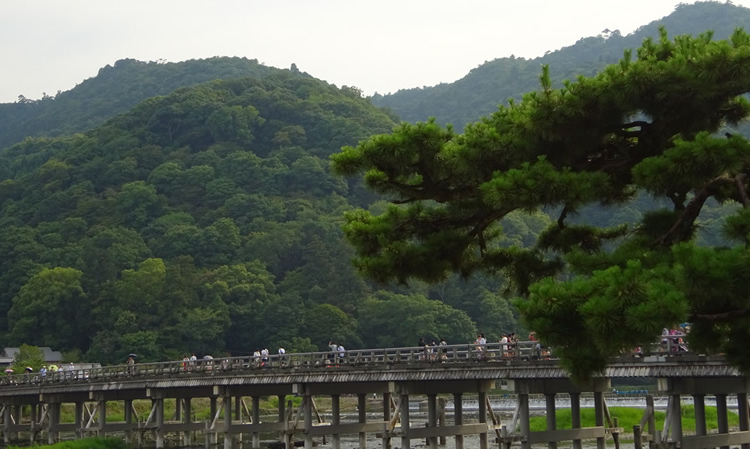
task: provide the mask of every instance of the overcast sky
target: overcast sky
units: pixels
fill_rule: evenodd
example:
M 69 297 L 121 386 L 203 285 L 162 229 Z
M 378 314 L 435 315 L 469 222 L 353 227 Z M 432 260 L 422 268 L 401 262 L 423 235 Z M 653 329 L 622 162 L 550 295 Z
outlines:
M 512 55 L 532 58 L 574 43 L 580 38 L 597 35 L 606 28 L 628 34 L 638 27 L 670 14 L 679 0 L 467 0 L 463 1 L 433 0 L 221 0 L 0 0 L 0 102 L 13 102 L 21 94 L 31 99 L 64 91 L 97 74 L 99 68 L 125 58 L 149 61 L 162 59 L 173 62 L 217 56 L 243 56 L 274 67 L 287 68 L 295 62 L 299 69 L 336 85 L 358 86 L 367 94 L 394 92 L 402 88 L 428 86 L 457 80 L 486 61 Z M 750 0 L 733 2 L 738 5 L 750 6 Z

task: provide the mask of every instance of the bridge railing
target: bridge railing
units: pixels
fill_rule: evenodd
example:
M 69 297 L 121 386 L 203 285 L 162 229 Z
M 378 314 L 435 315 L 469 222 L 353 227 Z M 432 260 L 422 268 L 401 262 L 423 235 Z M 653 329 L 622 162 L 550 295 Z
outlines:
M 424 364 L 458 364 L 470 362 L 491 363 L 516 363 L 544 359 L 554 359 L 554 350 L 543 347 L 535 340 L 509 343 L 467 344 L 436 346 L 367 349 L 342 352 L 323 351 L 319 352 L 276 354 L 261 356 L 246 356 L 205 359 L 156 362 L 131 365 L 117 365 L 49 372 L 44 375 L 37 373 L 15 374 L 0 377 L 0 386 L 60 382 L 114 381 L 120 379 L 143 378 L 173 378 L 183 376 L 200 376 L 222 375 L 228 373 L 250 373 L 271 370 L 330 369 L 380 367 L 398 364 L 417 366 Z M 653 354 L 675 355 L 677 344 L 670 335 L 666 342 L 661 340 L 645 353 Z M 644 353 L 632 353 L 638 357 Z

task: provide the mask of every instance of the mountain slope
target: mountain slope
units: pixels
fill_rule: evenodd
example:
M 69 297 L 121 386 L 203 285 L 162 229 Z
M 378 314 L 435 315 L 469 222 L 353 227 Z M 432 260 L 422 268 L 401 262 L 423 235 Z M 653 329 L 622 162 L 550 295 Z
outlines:
M 377 95 L 373 97 L 373 104 L 390 108 L 404 120 L 410 122 L 424 121 L 433 116 L 441 123 L 451 123 L 458 129 L 495 111 L 499 104 L 506 104 L 510 98 L 519 99 L 523 93 L 539 89 L 539 76 L 542 65 L 549 64 L 554 87 L 560 87 L 563 80 L 573 80 L 579 75 L 591 76 L 609 64 L 615 63 L 621 59 L 625 49 L 638 48 L 645 38 L 658 38 L 658 28 L 663 25 L 671 36 L 687 34 L 696 35 L 713 29 L 714 39 L 726 39 L 738 26 L 750 30 L 750 9 L 726 3 L 708 2 L 698 2 L 692 5 L 679 4 L 672 14 L 642 27 L 630 35 L 622 36 L 618 31 L 608 32 L 600 36 L 583 38 L 571 46 L 549 53 L 539 58 L 529 59 L 511 57 L 498 59 L 484 63 L 456 82 L 423 88 L 405 89 L 385 96 Z
M 21 98 L 19 102 L 0 104 L 0 148 L 7 147 L 29 136 L 44 136 L 53 137 L 88 130 L 100 125 L 113 116 L 127 111 L 146 98 L 167 94 L 180 87 L 195 85 L 217 79 L 229 79 L 243 77 L 261 78 L 283 70 L 261 65 L 257 61 L 244 58 L 217 57 L 203 60 L 193 60 L 177 63 L 142 62 L 131 59 L 124 59 L 100 69 L 96 76 L 86 80 L 72 89 L 37 101 L 32 101 Z

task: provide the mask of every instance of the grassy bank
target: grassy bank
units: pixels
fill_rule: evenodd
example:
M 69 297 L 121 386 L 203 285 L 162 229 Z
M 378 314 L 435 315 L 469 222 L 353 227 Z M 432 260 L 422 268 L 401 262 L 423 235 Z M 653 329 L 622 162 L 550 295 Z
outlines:
M 53 445 L 45 446 L 46 448 L 55 449 L 130 449 L 130 446 L 124 442 L 124 440 L 116 438 L 103 438 L 96 437 L 77 440 L 60 442 Z M 16 446 L 7 446 L 8 449 L 29 449 Z
M 621 407 L 614 407 L 609 409 L 612 418 L 618 417 L 618 426 L 628 433 L 632 432 L 633 426 L 639 424 L 644 413 L 644 409 Z M 682 427 L 684 432 L 695 432 L 695 415 L 693 405 L 684 405 L 681 407 L 682 413 Z M 557 429 L 571 429 L 571 409 L 558 409 L 556 413 Z M 705 406 L 706 425 L 709 430 L 718 428 L 716 407 Z M 581 417 L 582 427 L 595 427 L 594 409 L 581 409 Z M 546 417 L 542 416 L 532 417 L 530 425 L 532 431 L 541 431 L 546 430 Z M 666 413 L 662 411 L 655 411 L 656 428 L 662 430 Z M 739 426 L 739 416 L 733 413 L 728 413 L 728 422 L 730 427 Z
M 210 400 L 206 398 L 194 398 L 191 402 L 191 412 L 193 421 L 204 421 L 213 419 L 210 408 Z M 112 401 L 107 403 L 107 421 L 112 422 L 121 422 L 125 420 L 124 405 L 123 401 Z M 278 398 L 274 396 L 262 398 L 260 405 L 260 415 L 273 415 L 278 414 Z M 145 420 L 151 410 L 151 400 L 135 400 L 132 405 L 139 420 Z M 75 422 L 75 404 L 66 403 L 61 406 L 61 422 L 66 423 Z M 175 400 L 164 400 L 164 414 L 166 420 L 175 415 L 176 405 Z M 357 398 L 343 397 L 341 401 L 341 411 L 356 410 Z M 321 410 L 330 410 L 331 404 L 330 398 L 323 397 L 315 399 L 317 407 Z M 301 397 L 287 396 L 286 400 L 293 400 L 293 407 L 298 407 L 301 401 Z M 220 418 L 223 418 L 223 408 L 219 407 Z M 245 398 L 247 405 L 251 407 L 250 398 Z

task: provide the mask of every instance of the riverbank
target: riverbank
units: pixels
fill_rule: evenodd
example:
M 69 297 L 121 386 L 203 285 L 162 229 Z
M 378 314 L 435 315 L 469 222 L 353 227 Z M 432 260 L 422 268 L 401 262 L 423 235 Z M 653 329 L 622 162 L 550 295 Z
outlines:
M 94 437 L 77 440 L 64 441 L 45 446 L 45 448 L 54 449 L 132 449 L 132 446 L 128 444 L 121 438 L 104 438 Z M 28 449 L 28 447 L 16 446 L 9 445 L 5 449 Z
M 646 409 L 638 409 L 626 407 L 613 407 L 608 409 L 613 420 L 617 418 L 619 427 L 632 435 L 633 426 L 639 424 Z M 693 405 L 682 405 L 681 410 L 683 433 L 695 432 L 695 414 Z M 557 409 L 556 414 L 557 429 L 570 429 L 572 424 L 572 413 L 570 409 Z M 716 407 L 705 406 L 706 427 L 708 431 L 718 429 L 717 411 Z M 582 427 L 591 427 L 595 425 L 595 415 L 593 409 L 581 409 L 581 417 Z M 531 418 L 530 427 L 532 431 L 541 431 L 546 430 L 546 416 L 536 416 Z M 657 430 L 663 428 L 666 413 L 662 411 L 654 411 Z M 728 424 L 732 427 L 739 427 L 739 416 L 734 413 L 728 413 Z

